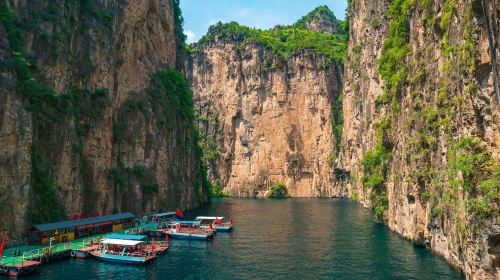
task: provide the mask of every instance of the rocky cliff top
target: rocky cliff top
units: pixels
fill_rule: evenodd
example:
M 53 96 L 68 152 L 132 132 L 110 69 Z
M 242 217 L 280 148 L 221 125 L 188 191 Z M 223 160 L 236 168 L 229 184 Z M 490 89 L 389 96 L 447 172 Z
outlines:
M 272 29 L 266 30 L 261 30 L 240 25 L 236 22 L 224 23 L 220 22 L 210 27 L 208 33 L 201 38 L 199 42 L 191 45 L 190 52 L 201 52 L 204 47 L 212 43 L 223 42 L 235 42 L 240 43 L 242 48 L 244 44 L 251 43 L 263 45 L 275 54 L 282 59 L 287 59 L 292 56 L 307 50 L 314 54 L 325 56 L 328 62 L 343 62 L 346 50 L 347 36 L 343 26 L 343 21 L 337 20 L 331 11 L 325 5 L 317 8 L 291 26 L 278 25 Z
M 332 11 L 325 5 L 318 7 L 297 21 L 293 26 L 299 28 L 304 28 L 313 31 L 327 33 L 332 34 L 336 34 L 345 35 L 346 31 L 344 26 L 345 22 L 337 19 Z

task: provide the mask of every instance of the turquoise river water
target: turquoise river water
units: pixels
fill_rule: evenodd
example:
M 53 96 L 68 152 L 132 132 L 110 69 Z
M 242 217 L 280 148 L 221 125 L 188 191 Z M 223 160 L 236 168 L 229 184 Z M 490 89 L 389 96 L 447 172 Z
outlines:
M 417 247 L 392 232 L 388 228 L 374 223 L 371 212 L 352 201 L 336 199 L 291 199 L 283 200 L 237 199 L 228 198 L 219 200 L 186 214 L 189 218 L 199 214 L 222 215 L 233 219 L 235 230 L 231 233 L 218 233 L 214 239 L 208 242 L 198 241 L 172 240 L 172 246 L 168 252 L 153 263 L 142 267 L 105 263 L 90 258 L 84 260 L 68 259 L 42 266 L 38 273 L 24 279 L 176 279 L 464 279 L 463 275 L 451 267 L 441 258 L 422 248 Z

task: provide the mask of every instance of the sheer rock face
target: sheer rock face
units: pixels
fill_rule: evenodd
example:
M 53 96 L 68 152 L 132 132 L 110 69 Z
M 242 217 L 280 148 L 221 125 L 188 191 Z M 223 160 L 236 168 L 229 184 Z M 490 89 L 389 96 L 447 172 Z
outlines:
M 498 64 L 499 8 L 497 1 L 454 1 L 454 8 L 451 19 L 449 40 L 451 45 L 463 45 L 468 40 L 472 40 L 475 53 L 473 60 L 473 72 L 468 76 L 461 71 L 457 57 L 444 55 L 441 44 L 444 32 L 438 28 L 443 14 L 444 1 L 431 1 L 431 15 L 436 17 L 435 28 L 429 30 L 424 21 L 423 10 L 415 0 L 414 8 L 410 14 L 409 25 L 410 31 L 409 41 L 410 51 L 404 63 L 408 66 L 408 83 L 404 86 L 398 103 L 400 109 L 393 118 L 393 127 L 389 136 L 392 147 L 386 179 L 388 207 L 384 214 L 385 222 L 390 228 L 405 237 L 427 246 L 464 271 L 469 279 L 499 279 L 498 246 L 498 212 L 478 225 L 477 217 L 467 211 L 466 200 L 471 197 L 462 189 L 453 190 L 447 178 L 448 152 L 460 137 L 477 137 L 492 157 L 498 159 L 500 154 L 500 123 L 499 104 L 495 97 L 495 76 L 493 64 Z M 351 179 L 348 185 L 349 196 L 355 197 L 367 207 L 372 207 L 371 190 L 363 186 L 363 177 L 362 157 L 368 151 L 373 150 L 377 141 L 377 131 L 375 124 L 385 117 L 391 117 L 392 111 L 386 106 L 377 106 L 377 98 L 384 92 L 384 82 L 379 74 L 377 61 L 381 55 L 384 41 L 387 37 L 390 20 L 386 15 L 390 1 L 373 0 L 352 1 L 350 13 L 350 40 L 345 76 L 344 119 L 342 162 L 344 169 L 350 171 Z M 449 82 L 446 99 L 451 101 L 462 94 L 463 100 L 460 106 L 451 105 L 449 116 L 452 138 L 448 137 L 444 125 L 439 125 L 435 136 L 425 129 L 421 118 L 426 107 L 434 104 L 446 78 Z M 437 143 L 423 161 L 419 152 L 411 149 L 412 139 L 419 134 L 435 137 Z M 435 172 L 431 176 L 442 183 L 416 176 L 426 166 Z M 446 205 L 443 215 L 433 215 L 432 209 L 438 205 Z M 443 198 L 443 193 L 453 193 L 452 204 L 448 204 Z M 475 85 L 471 94 L 463 94 L 471 83 Z M 487 3 L 487 16 L 482 10 L 481 2 Z M 468 27 L 472 34 L 467 40 L 465 32 Z M 488 37 L 488 32 L 496 43 L 492 44 Z M 451 67 L 449 71 L 445 70 L 448 62 Z M 431 193 L 427 199 L 422 193 Z M 492 27 L 488 31 L 487 20 Z M 414 79 L 423 73 L 424 77 Z M 495 56 L 491 56 L 491 47 Z M 431 195 L 438 190 L 436 196 Z
M 258 44 L 245 44 L 241 49 L 238 42 L 217 41 L 203 45 L 203 51 L 191 54 L 188 67 L 196 105 L 202 118 L 201 132 L 215 143 L 217 154 L 211 161 L 210 172 L 213 179 L 218 179 L 229 195 L 242 196 L 263 196 L 271 185 L 278 182 L 284 182 L 291 195 L 299 197 L 342 196 L 342 191 L 333 187 L 334 178 L 332 164 L 335 141 L 332 130 L 332 104 L 341 89 L 342 69 L 338 64 L 325 65 L 324 58 L 307 53 L 300 53 L 283 62 L 271 52 Z
M 85 112 L 93 110 L 92 106 L 84 107 L 80 118 L 60 114 L 57 120 L 49 121 L 26 110 L 29 101 L 20 92 L 16 92 L 16 76 L 3 68 L 0 89 L 0 211 L 0 231 L 7 230 L 15 237 L 22 236 L 32 221 L 33 212 L 37 211 L 37 194 L 33 191 L 31 179 L 31 151 L 36 148 L 47 167 L 47 173 L 57 187 L 57 198 L 66 218 L 82 213 L 103 214 L 114 212 L 131 211 L 137 214 L 168 209 L 194 207 L 204 200 L 205 194 L 196 193 L 196 186 L 200 184 L 199 163 L 192 145 L 191 123 L 182 119 L 173 119 L 169 124 L 159 124 L 148 102 L 145 90 L 150 84 L 150 75 L 158 71 L 182 65 L 184 57 L 178 50 L 183 47 L 175 31 L 174 0 L 89 1 L 94 9 L 84 8 L 86 1 L 36 1 L 20 0 L 6 2 L 19 21 L 34 25 L 24 30 L 22 36 L 28 56 L 39 69 L 34 74 L 39 81 L 55 89 L 57 95 L 76 87 L 86 89 L 107 88 L 108 95 L 104 109 L 96 116 L 91 117 Z M 140 166 L 146 175 L 128 174 L 126 186 L 118 186 L 110 171 L 118 166 L 123 170 L 132 170 L 134 166 Z M 0 23 L 0 65 L 4 65 L 11 53 L 8 36 Z M 158 191 L 153 193 L 145 192 L 142 177 L 159 185 Z M 131 110 L 129 100 L 144 99 L 146 106 L 141 110 Z

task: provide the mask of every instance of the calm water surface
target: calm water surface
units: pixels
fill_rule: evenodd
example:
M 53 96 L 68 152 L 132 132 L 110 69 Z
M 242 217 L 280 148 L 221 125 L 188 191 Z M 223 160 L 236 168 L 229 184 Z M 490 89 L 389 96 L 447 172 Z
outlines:
M 93 259 L 79 260 L 64 260 L 41 267 L 39 273 L 24 279 L 231 279 L 463 279 L 463 275 L 446 264 L 444 260 L 428 251 L 414 246 L 382 226 L 373 223 L 371 212 L 349 200 L 314 199 L 262 200 L 252 199 L 223 199 L 186 214 L 191 217 L 201 214 L 220 215 L 233 218 L 235 229 L 232 233 L 218 233 L 214 239 L 208 242 L 173 240 L 171 249 L 152 264 L 142 267 L 127 266 L 100 262 Z

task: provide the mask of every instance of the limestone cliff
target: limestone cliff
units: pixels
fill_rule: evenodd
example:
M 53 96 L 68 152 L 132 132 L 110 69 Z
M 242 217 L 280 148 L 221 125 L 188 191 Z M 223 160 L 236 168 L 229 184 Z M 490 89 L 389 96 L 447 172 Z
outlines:
M 301 48 L 302 40 L 309 36 L 318 36 L 317 40 L 331 40 L 336 35 L 318 34 L 299 28 L 287 30 L 288 27 L 278 26 L 274 30 L 264 31 L 254 30 L 232 23 L 220 24 L 211 27 L 208 34 L 197 44 L 193 45 L 187 68 L 200 122 L 200 130 L 204 136 L 206 159 L 209 163 L 211 179 L 219 182 L 228 194 L 238 196 L 263 196 L 273 183 L 284 182 L 292 196 L 309 197 L 322 197 L 343 196 L 342 190 L 333 186 L 335 175 L 333 166 L 337 141 L 333 129 L 341 120 L 334 120 L 334 113 L 340 111 L 340 107 L 335 108 L 336 101 L 341 94 L 343 69 L 340 58 L 333 59 L 313 48 Z M 329 41 L 325 41 L 327 50 L 335 50 L 336 46 Z M 319 28 L 322 23 L 311 19 L 306 21 Z M 261 38 L 281 38 L 285 38 L 279 42 L 267 41 Z M 295 46 L 289 53 L 284 41 Z M 340 48 L 344 39 L 338 37 Z M 329 27 L 335 26 L 330 22 Z
M 431 249 L 462 269 L 470 279 L 499 279 L 499 208 L 500 169 L 499 165 L 500 145 L 500 115 L 498 95 L 499 15 L 500 7 L 497 1 L 462 1 L 458 0 L 422 1 L 352 0 L 350 8 L 350 37 L 345 76 L 344 117 L 342 167 L 350 172 L 349 195 L 369 207 L 373 207 L 378 218 L 399 234 Z
M 166 69 L 182 66 L 184 59 L 183 48 L 182 20 L 177 0 L 86 1 L 8 1 L 2 0 L 1 4 L 0 40 L 1 92 L 0 101 L 0 230 L 7 230 L 15 237 L 23 235 L 31 223 L 52 221 L 77 215 L 131 211 L 139 215 L 146 212 L 159 211 L 175 207 L 194 207 L 205 200 L 196 136 L 193 132 L 192 94 L 179 71 Z

